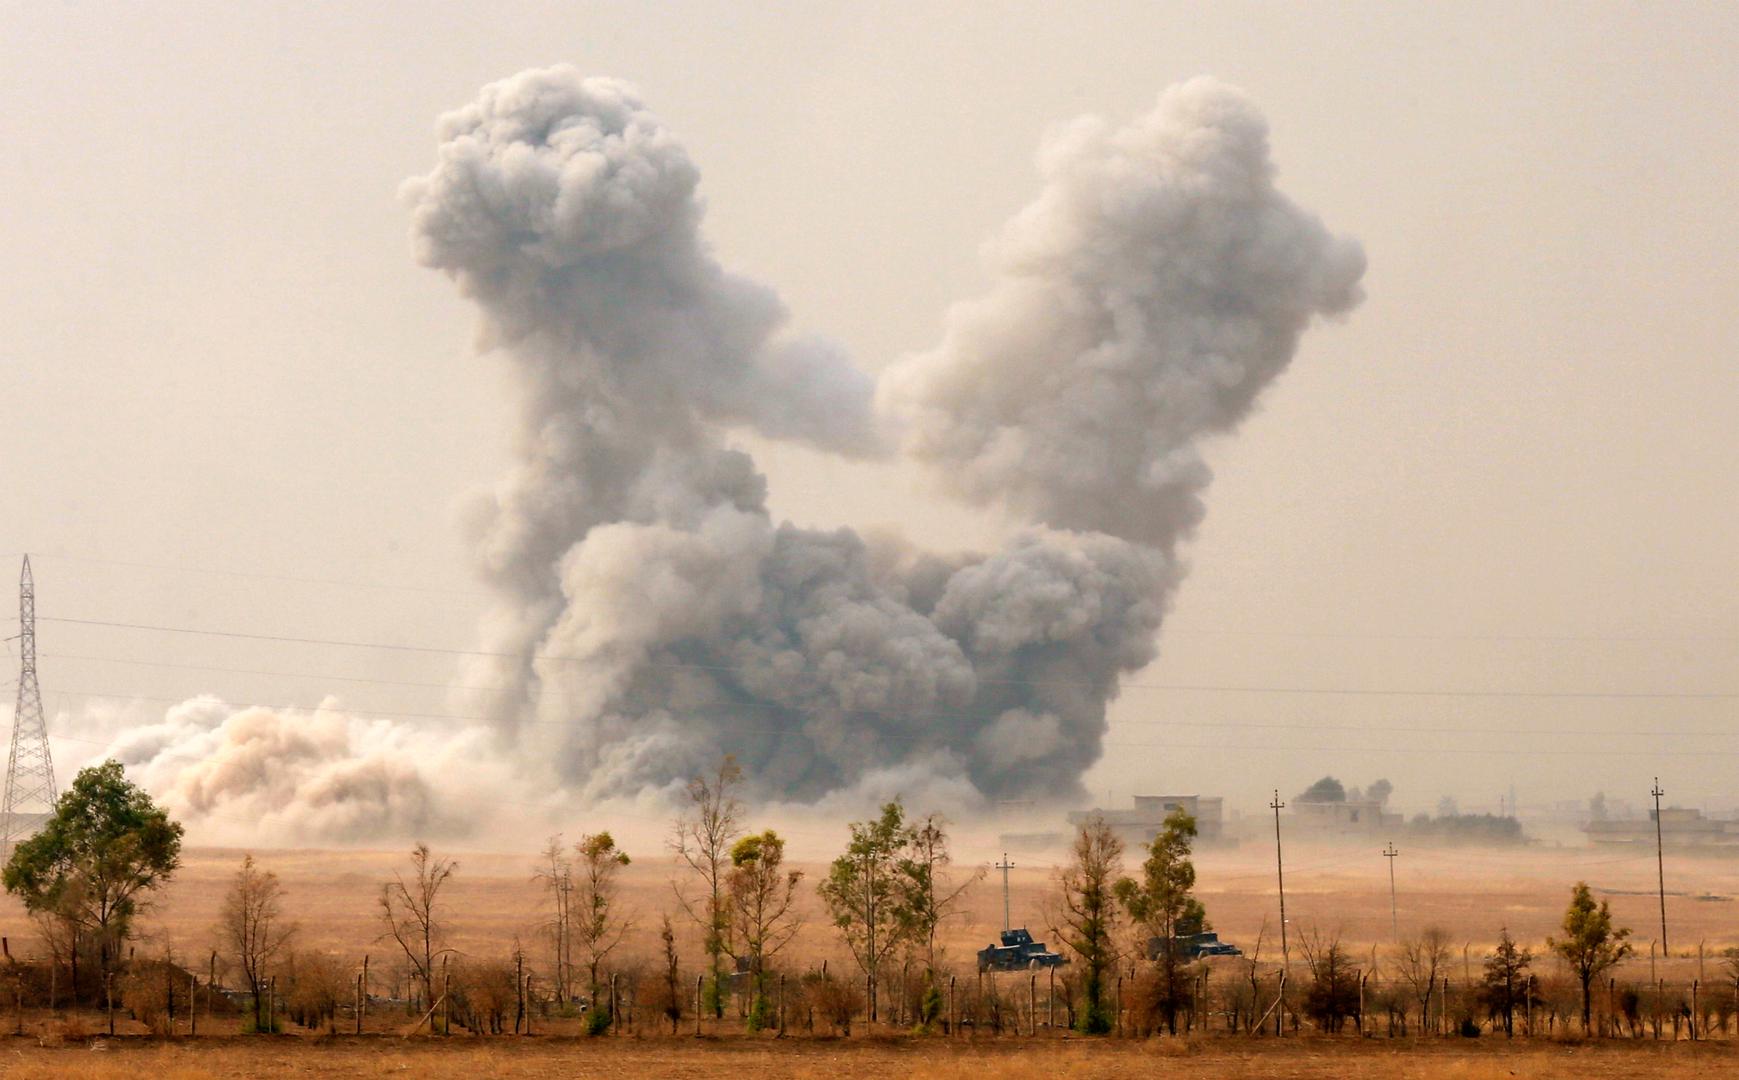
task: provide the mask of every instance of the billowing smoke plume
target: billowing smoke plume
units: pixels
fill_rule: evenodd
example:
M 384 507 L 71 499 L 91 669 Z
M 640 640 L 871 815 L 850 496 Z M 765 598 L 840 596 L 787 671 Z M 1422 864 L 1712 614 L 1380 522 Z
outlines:
M 1051 141 L 1040 157 L 1045 187 L 1005 228 L 995 249 L 997 280 L 989 295 L 953 308 L 942 344 L 895 367 L 883 383 L 883 400 L 910 419 L 909 452 L 936 469 L 951 491 L 975 502 L 997 504 L 1052 527 L 1105 532 L 1169 551 L 1202 517 L 1200 494 L 1211 478 L 1197 448 L 1202 437 L 1234 428 L 1292 357 L 1301 333 L 1315 316 L 1344 313 L 1359 301 L 1364 258 L 1357 243 L 1333 235 L 1273 189 L 1265 122 L 1247 99 L 1209 80 L 1199 79 L 1169 90 L 1152 113 L 1121 129 L 1094 118 L 1078 120 Z
M 354 841 L 386 836 L 428 836 L 465 831 L 478 812 L 467 797 L 472 791 L 507 788 L 508 771 L 487 752 L 487 737 L 476 731 L 435 739 L 424 726 L 351 716 L 330 699 L 311 711 L 231 706 L 209 695 L 175 705 L 153 720 L 131 707 L 97 709 L 55 726 L 76 731 L 81 750 L 95 743 L 105 748 L 93 758 L 114 757 L 178 819 L 199 823 L 203 839 L 320 843 Z
M 502 734 L 580 797 L 602 798 L 666 787 L 732 751 L 765 795 L 812 801 L 834 792 L 941 789 L 988 796 L 1073 795 L 1098 749 L 1119 677 L 1148 663 L 1175 574 L 1175 547 L 1201 515 L 1200 438 L 1233 428 L 1290 358 L 1307 323 L 1356 304 L 1363 255 L 1273 190 L 1263 120 L 1238 93 L 1202 79 L 1167 92 L 1152 113 L 1123 128 L 1081 120 L 1044 150 L 1044 190 L 1003 232 L 992 292 L 953 310 L 941 345 L 897 364 L 879 389 L 833 345 L 794 334 L 774 292 L 723 269 L 702 238 L 697 168 L 670 132 L 625 84 L 552 67 L 487 86 L 476 103 L 442 118 L 436 168 L 406 185 L 420 260 L 449 274 L 482 311 L 483 341 L 519 378 L 518 464 L 474 514 L 481 565 L 501 597 L 484 629 L 490 680 L 517 690 L 491 703 Z M 1023 528 L 997 553 L 932 555 L 889 541 L 773 523 L 754 463 L 723 441 L 733 428 L 851 456 L 884 453 L 897 443 L 962 497 L 1003 508 Z

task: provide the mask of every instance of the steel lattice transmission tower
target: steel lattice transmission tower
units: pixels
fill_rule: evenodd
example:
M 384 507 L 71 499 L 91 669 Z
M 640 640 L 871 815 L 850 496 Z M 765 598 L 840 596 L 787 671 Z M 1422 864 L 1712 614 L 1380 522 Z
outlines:
M 34 618 L 34 586 L 28 555 L 24 556 L 20 584 L 20 671 L 7 770 L 2 821 L 4 850 L 9 854 L 12 844 L 29 836 L 52 814 L 57 795 L 54 773 L 37 675 Z

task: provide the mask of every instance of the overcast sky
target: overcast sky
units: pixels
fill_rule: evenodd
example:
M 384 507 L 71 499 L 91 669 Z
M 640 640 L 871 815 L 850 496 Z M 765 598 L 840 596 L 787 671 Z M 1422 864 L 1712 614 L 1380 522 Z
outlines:
M 1147 109 L 1166 85 L 1205 72 L 1246 89 L 1268 115 L 1283 189 L 1366 247 L 1368 300 L 1346 323 L 1319 328 L 1242 433 L 1209 448 L 1217 476 L 1158 660 L 1115 703 L 1107 758 L 1088 778 L 1097 796 L 1196 789 L 1249 808 L 1331 771 L 1351 784 L 1388 776 L 1403 806 L 1491 806 L 1514 784 L 1524 803 L 1607 794 L 1641 803 L 1656 773 L 1674 801 L 1718 800 L 1739 763 L 1739 366 L 1739 209 L 1739 6 L 1710 4 L 980 4 L 7 4 L 0 11 L 0 554 L 37 553 L 41 616 L 464 649 L 481 607 L 453 507 L 507 466 L 508 400 L 496 367 L 473 354 L 474 316 L 445 279 L 413 264 L 398 183 L 431 165 L 434 117 L 522 67 L 560 62 L 634 81 L 701 166 L 710 234 L 722 260 L 778 287 L 803 327 L 835 337 L 872 371 L 935 341 L 945 305 L 984 288 L 980 245 L 1036 188 L 1032 153 L 1046 128 L 1086 111 L 1121 120 Z M 331 691 L 359 710 L 443 712 L 453 658 L 43 622 L 41 676 L 51 713 L 82 708 L 87 692 L 168 701 L 209 689 L 233 701 L 310 704 Z M 755 446 L 778 513 L 806 525 L 892 526 L 938 548 L 993 543 L 1008 525 L 932 495 L 915 470 L 846 464 L 788 447 Z

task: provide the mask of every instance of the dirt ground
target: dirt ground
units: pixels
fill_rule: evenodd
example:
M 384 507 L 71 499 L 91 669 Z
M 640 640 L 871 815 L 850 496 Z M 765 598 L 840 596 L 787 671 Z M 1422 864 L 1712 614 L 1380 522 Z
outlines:
M 875 1039 L 785 1041 L 745 1038 L 694 1040 L 579 1039 L 417 1040 L 386 1038 L 318 1040 L 283 1037 L 274 1039 L 209 1039 L 165 1045 L 150 1040 L 82 1041 L 49 1048 L 19 1037 L 0 1041 L 0 1075 L 27 1080 L 55 1078 L 190 1080 L 246 1077 L 415 1075 L 428 1080 L 450 1077 L 679 1077 L 714 1080 L 719 1076 L 865 1078 L 1056 1080 L 1077 1077 L 1261 1078 L 1265 1080 L 1389 1080 L 1492 1080 L 1516 1076 L 1558 1080 L 1730 1077 L 1739 1067 L 1739 1043 L 1508 1043 L 1494 1039 L 1406 1041 L 1338 1039 L 1154 1041 Z

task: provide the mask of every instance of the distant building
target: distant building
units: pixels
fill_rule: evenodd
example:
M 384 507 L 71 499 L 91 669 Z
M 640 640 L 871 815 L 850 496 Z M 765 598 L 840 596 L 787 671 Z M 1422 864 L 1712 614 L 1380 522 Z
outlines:
M 1165 818 L 1180 809 L 1196 818 L 1199 842 L 1210 844 L 1220 843 L 1225 839 L 1223 798 L 1191 795 L 1135 795 L 1132 808 L 1109 810 L 1096 808 L 1091 810 L 1071 812 L 1067 817 L 1071 825 L 1079 826 L 1101 817 L 1115 834 L 1129 846 L 1147 846 L 1162 829 Z
M 1384 803 L 1373 799 L 1313 802 L 1294 799 L 1290 805 L 1292 825 L 1301 833 L 1313 837 L 1338 836 L 1365 836 L 1391 831 L 1401 826 L 1405 820 L 1401 814 L 1385 812 Z
M 1660 838 L 1664 847 L 1683 849 L 1739 849 L 1739 821 L 1706 818 L 1700 809 L 1669 807 L 1660 810 Z M 1655 813 L 1651 808 L 1646 819 L 1589 821 L 1583 828 L 1592 844 L 1610 847 L 1652 847 L 1656 839 Z

